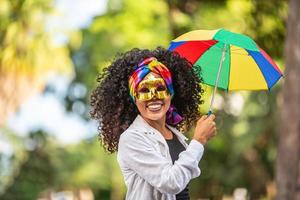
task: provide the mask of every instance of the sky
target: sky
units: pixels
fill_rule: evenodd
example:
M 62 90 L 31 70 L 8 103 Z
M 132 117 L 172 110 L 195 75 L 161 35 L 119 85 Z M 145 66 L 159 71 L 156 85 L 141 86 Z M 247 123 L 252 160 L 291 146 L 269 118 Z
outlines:
M 68 37 L 65 33 L 69 31 L 75 30 L 79 28 L 84 28 L 88 26 L 91 22 L 93 17 L 100 14 L 104 13 L 107 5 L 107 0 L 56 0 L 54 4 L 55 10 L 56 10 L 55 15 L 51 16 L 48 20 L 46 25 L 49 31 L 55 31 L 55 43 L 59 44 L 67 41 Z
M 56 137 L 62 144 L 69 144 L 76 143 L 82 140 L 82 139 L 91 137 L 95 135 L 97 130 L 95 121 L 85 122 L 80 116 L 66 111 L 63 102 L 63 96 L 66 94 L 68 85 L 71 81 L 68 77 L 56 76 L 49 78 L 49 83 L 53 89 L 53 93 L 38 94 L 31 97 L 22 104 L 19 111 L 8 119 L 8 127 L 20 136 L 24 136 L 31 131 L 42 129 Z M 68 38 L 66 32 L 86 27 L 90 24 L 94 16 L 102 14 L 105 11 L 107 0 L 56 0 L 54 5 L 57 11 L 56 15 L 52 17 L 46 22 L 46 26 L 50 27 L 59 31 L 55 38 L 55 43 L 62 43 L 67 42 Z M 3 146 L 1 145 L 3 148 L 5 143 L 2 139 Z

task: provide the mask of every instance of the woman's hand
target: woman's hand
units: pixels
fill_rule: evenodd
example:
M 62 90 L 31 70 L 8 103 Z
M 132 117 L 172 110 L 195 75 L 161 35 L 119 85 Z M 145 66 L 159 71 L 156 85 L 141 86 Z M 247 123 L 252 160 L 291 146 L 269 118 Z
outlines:
M 205 115 L 200 118 L 197 122 L 193 138 L 194 139 L 198 141 L 204 145 L 210 139 L 216 135 L 216 124 L 214 120 L 215 119 L 215 115 L 211 114 L 210 116 Z

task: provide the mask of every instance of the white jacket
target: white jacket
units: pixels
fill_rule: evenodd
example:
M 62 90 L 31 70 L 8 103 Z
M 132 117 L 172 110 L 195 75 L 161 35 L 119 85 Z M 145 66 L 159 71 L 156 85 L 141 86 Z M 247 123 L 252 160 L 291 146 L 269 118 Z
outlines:
M 165 139 L 159 131 L 152 127 L 139 115 L 138 115 L 134 121 L 126 131 L 122 133 L 119 141 L 117 159 L 123 174 L 127 189 L 126 200 L 176 200 L 175 195 L 183 190 L 192 178 L 198 177 L 200 174 L 200 170 L 198 164 L 203 154 L 204 148 L 202 144 L 195 140 L 192 140 L 189 145 L 184 141 L 188 139 L 175 128 L 168 126 L 169 129 L 177 136 L 179 140 L 186 148 L 186 150 L 180 153 L 177 161 L 173 164 L 169 153 L 169 149 Z

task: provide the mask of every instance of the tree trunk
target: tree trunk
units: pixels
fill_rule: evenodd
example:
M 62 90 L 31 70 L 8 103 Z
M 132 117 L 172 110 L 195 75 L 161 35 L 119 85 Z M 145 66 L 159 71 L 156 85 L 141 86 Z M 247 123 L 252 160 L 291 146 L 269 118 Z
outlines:
M 277 193 L 277 200 L 300 200 L 300 0 L 290 0 L 289 5 L 289 13 L 287 25 L 287 34 L 285 46 L 285 52 L 286 68 L 285 72 L 286 76 L 284 80 L 283 93 L 283 101 L 281 111 L 281 126 L 279 138 L 277 164 L 276 171 Z

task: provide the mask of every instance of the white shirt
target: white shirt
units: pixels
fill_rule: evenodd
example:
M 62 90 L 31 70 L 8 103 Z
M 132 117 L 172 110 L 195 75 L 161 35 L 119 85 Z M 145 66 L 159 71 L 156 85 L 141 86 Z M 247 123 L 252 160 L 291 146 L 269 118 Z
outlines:
M 165 140 L 165 139 L 159 131 L 152 127 L 139 115 L 138 115 L 134 121 L 126 131 L 121 134 L 118 146 L 118 152 L 117 157 L 127 188 L 126 200 L 174 200 L 176 199 L 175 195 L 183 190 L 192 178 L 198 177 L 201 171 L 198 164 L 203 154 L 204 148 L 202 144 L 196 140 L 192 140 L 189 145 L 184 141 L 188 139 L 174 127 L 168 126 L 169 129 L 177 136 L 179 140 L 186 148 L 186 150 L 181 152 L 178 159 L 173 164 L 169 152 L 169 148 Z

